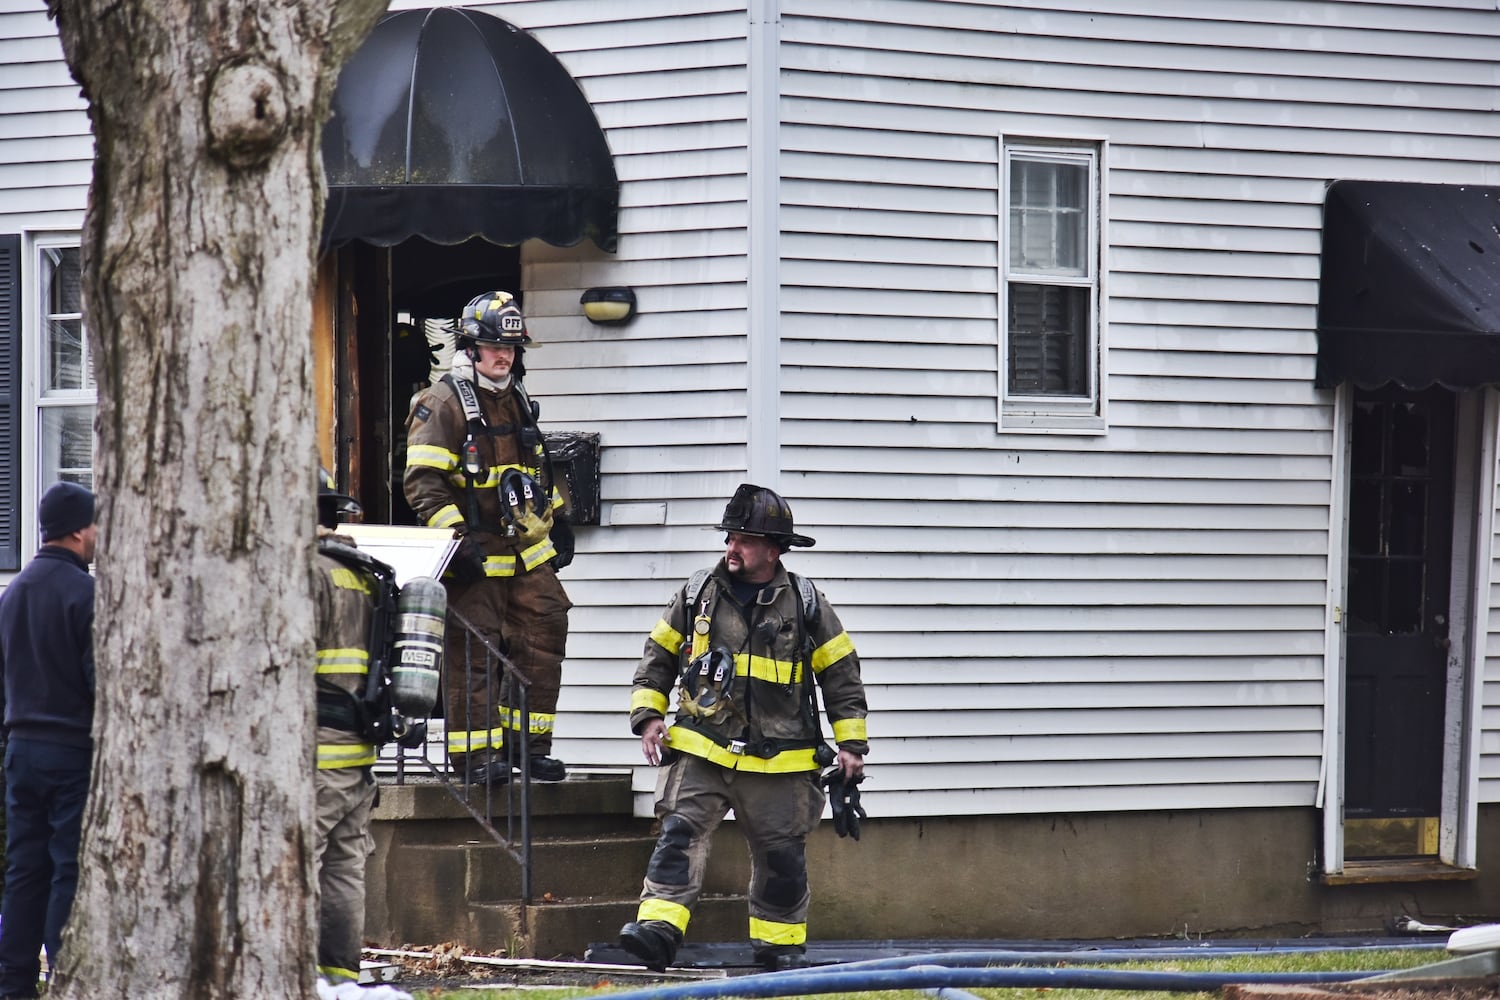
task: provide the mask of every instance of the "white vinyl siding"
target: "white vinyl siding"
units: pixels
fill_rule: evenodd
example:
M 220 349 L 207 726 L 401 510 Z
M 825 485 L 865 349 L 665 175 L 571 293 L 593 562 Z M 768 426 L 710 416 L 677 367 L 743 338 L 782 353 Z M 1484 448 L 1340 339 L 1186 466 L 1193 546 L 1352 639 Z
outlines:
M 54 23 L 47 16 L 44 2 L 0 5 L 0 232 L 17 233 L 29 230 L 76 230 L 80 225 L 92 169 L 93 142 L 81 92 L 64 62 Z
M 619 249 L 523 247 L 527 313 L 542 347 L 527 356 L 545 427 L 601 433 L 604 525 L 579 530 L 579 556 L 562 577 L 575 604 L 557 726 L 558 752 L 575 767 L 636 768 L 637 808 L 648 811 L 652 778 L 625 723 L 633 663 L 670 592 L 717 555 L 722 504 L 751 467 L 751 368 L 771 334 L 778 338 L 777 486 L 818 546 L 788 558 L 832 599 L 862 654 L 872 708 L 869 809 L 880 817 L 1317 805 L 1323 749 L 1330 553 L 1343 545 L 1330 514 L 1335 489 L 1333 393 L 1312 388 L 1323 194 L 1337 177 L 1500 185 L 1500 17 L 1493 3 L 1283 0 L 985 3 L 950 0 L 782 0 L 777 21 L 778 322 L 752 329 L 752 220 L 760 217 L 750 174 L 768 151 L 752 148 L 751 29 L 746 2 L 515 0 L 477 5 L 533 32 L 575 76 L 603 125 L 621 182 Z M 1000 432 L 1001 137 L 1084 137 L 1102 144 L 1101 340 L 1109 425 L 1097 436 Z M 77 231 L 85 204 L 91 148 L 83 106 L 40 2 L 0 10 L 0 231 Z M 1500 583 L 1492 586 L 1483 623 L 1479 798 L 1500 802 Z M 597 284 L 634 287 L 642 315 L 626 327 L 590 327 L 577 309 L 580 292 Z
M 871 800 L 884 815 L 1315 805 L 1323 750 L 1329 552 L 1343 545 L 1331 517 L 1334 394 L 1312 388 L 1323 191 L 1335 177 L 1500 184 L 1500 124 L 1493 112 L 1500 27 L 1493 5 L 1079 3 L 987 4 L 879 0 L 853 7 L 792 0 L 783 3 L 783 488 L 818 547 L 795 560 L 836 602 L 863 655 L 872 704 Z M 1107 282 L 1108 431 L 1097 437 L 995 433 L 998 172 L 991 167 L 996 136 L 1092 136 L 1108 141 L 1102 278 Z M 1487 768 L 1500 798 L 1500 740 L 1487 735 Z M 1500 685 L 1490 685 L 1488 728 L 1500 725 Z
M 598 432 L 602 442 L 602 526 L 578 529 L 579 556 L 561 577 L 574 604 L 558 714 L 557 750 L 574 767 L 639 765 L 639 744 L 628 727 L 629 683 L 646 638 L 675 588 L 697 569 L 712 562 L 720 537 L 701 529 L 717 520 L 726 499 L 744 478 L 749 461 L 750 229 L 748 24 L 744 4 L 661 0 L 613 4 L 520 1 L 477 5 L 533 33 L 568 69 L 590 101 L 607 138 L 621 186 L 618 252 L 603 253 L 589 241 L 564 249 L 533 241 L 521 248 L 528 323 L 543 347 L 527 354 L 527 385 L 541 406 L 543 429 Z M 635 289 L 641 316 L 624 327 L 592 326 L 581 315 L 578 298 L 586 288 L 621 284 Z M 638 798 L 648 803 L 654 773 L 642 766 L 635 776 Z

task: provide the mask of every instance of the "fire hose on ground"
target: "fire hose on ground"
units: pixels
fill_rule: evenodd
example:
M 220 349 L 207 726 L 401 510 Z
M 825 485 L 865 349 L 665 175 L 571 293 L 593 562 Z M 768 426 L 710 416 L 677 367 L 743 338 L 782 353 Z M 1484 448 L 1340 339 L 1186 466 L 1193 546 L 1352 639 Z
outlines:
M 906 990 L 920 991 L 943 1000 L 975 1000 L 964 988 L 1018 988 L 1212 992 L 1234 984 L 1311 985 L 1342 983 L 1382 974 L 1385 970 L 1322 972 L 1248 972 L 1123 970 L 1076 967 L 1082 965 L 1165 958 L 1206 958 L 1228 952 L 1184 949 L 1135 949 L 1064 952 L 977 951 L 904 956 L 787 972 L 766 973 L 706 982 L 646 988 L 611 995 L 611 1000 L 708 1000 L 731 997 L 762 998 L 823 994 Z M 1275 954 L 1278 950 L 1254 949 L 1255 954 Z M 1307 952 L 1309 948 L 1288 948 L 1284 952 Z M 1041 967 L 1059 963 L 1073 963 L 1064 967 Z

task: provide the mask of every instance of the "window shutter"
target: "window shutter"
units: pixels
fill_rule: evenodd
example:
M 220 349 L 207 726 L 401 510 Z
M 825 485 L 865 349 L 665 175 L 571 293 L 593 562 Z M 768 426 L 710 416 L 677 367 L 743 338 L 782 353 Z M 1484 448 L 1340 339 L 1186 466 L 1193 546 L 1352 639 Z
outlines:
M 20 539 L 22 522 L 19 509 L 21 493 L 20 367 L 22 327 L 20 286 L 21 280 L 21 240 L 19 235 L 0 235 L 0 571 L 17 571 L 21 565 Z

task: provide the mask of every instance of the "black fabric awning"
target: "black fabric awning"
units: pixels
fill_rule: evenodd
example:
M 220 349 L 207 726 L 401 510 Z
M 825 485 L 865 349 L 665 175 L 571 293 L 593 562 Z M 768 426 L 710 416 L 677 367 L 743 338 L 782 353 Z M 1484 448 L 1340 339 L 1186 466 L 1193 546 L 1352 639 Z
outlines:
M 356 239 L 387 247 L 417 235 L 439 244 L 455 244 L 476 236 L 500 245 L 514 245 L 535 237 L 565 247 L 588 237 L 604 250 L 615 250 L 618 183 L 609 149 L 591 106 L 562 64 L 529 34 L 492 15 L 470 8 L 438 8 L 387 13 L 341 72 L 322 144 L 328 191 L 323 237 L 325 248 Z
M 1366 389 L 1392 383 L 1413 391 L 1436 384 L 1457 390 L 1500 382 L 1500 188 L 1489 187 L 1338 180 L 1329 189 L 1325 202 L 1318 312 L 1318 351 L 1315 385 L 1328 388 L 1346 380 Z

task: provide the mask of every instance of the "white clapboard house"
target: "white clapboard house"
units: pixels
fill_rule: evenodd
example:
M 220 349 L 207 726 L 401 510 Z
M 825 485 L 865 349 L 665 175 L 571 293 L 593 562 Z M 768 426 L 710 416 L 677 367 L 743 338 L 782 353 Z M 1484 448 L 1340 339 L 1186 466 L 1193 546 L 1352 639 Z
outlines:
M 384 373 L 402 322 L 442 321 L 489 287 L 519 288 L 539 348 L 526 357 L 545 428 L 581 439 L 579 556 L 563 577 L 575 604 L 556 749 L 573 767 L 634 768 L 636 816 L 649 816 L 653 777 L 625 723 L 633 663 L 670 592 L 720 549 L 711 526 L 743 480 L 780 490 L 817 548 L 788 556 L 837 606 L 862 656 L 872 712 L 864 867 L 872 912 L 923 876 L 934 913 L 1027 907 L 1033 931 L 1080 934 L 1370 927 L 1398 914 L 1500 915 L 1500 575 L 1495 571 L 1500 362 L 1500 12 L 1491 0 L 524 0 L 466 5 L 400 1 L 343 77 L 324 151 L 331 187 L 317 313 L 320 435 L 331 462 L 377 520 L 404 518 L 385 432 L 402 424 L 409 385 Z M 36 547 L 35 499 L 58 476 L 89 479 L 93 390 L 77 295 L 78 243 L 93 150 L 87 118 L 41 0 L 0 0 L 0 548 L 11 571 Z M 636 302 L 627 323 L 592 323 L 579 302 L 587 294 Z M 937 917 L 939 931 L 992 928 Z

